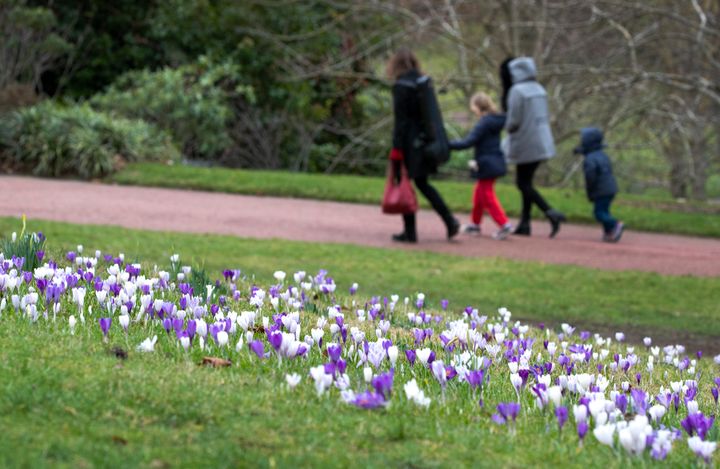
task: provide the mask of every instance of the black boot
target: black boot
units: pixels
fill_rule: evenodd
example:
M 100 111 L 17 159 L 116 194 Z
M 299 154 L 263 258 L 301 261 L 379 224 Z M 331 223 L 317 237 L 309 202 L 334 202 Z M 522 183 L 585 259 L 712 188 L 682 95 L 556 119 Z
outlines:
M 517 226 L 513 232 L 514 235 L 525 236 L 529 236 L 531 235 L 531 231 L 530 224 L 528 221 L 520 221 L 520 222 Z
M 417 241 L 416 226 L 415 213 L 405 214 L 403 216 L 404 231 L 401 233 L 392 235 L 392 240 L 397 242 L 416 243 Z
M 394 234 L 392 236 L 392 240 L 396 242 L 407 243 L 416 243 L 417 241 L 416 237 L 411 237 L 406 233 L 402 232 L 404 233 Z
M 550 222 L 551 226 L 551 231 L 549 237 L 554 238 L 560 229 L 560 224 L 566 221 L 566 218 L 564 214 L 554 209 L 550 209 L 545 212 L 546 216 Z
M 458 234 L 460 229 L 460 223 L 457 219 L 453 217 L 449 222 L 447 225 L 447 239 L 450 240 Z

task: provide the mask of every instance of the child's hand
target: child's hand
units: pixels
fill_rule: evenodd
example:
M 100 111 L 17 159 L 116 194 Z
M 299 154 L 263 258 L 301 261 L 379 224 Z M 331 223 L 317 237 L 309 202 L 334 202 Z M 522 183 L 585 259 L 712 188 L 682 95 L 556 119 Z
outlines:
M 476 161 L 477 160 L 472 159 L 468 161 L 468 168 L 473 171 L 477 171 L 478 169 L 478 165 Z

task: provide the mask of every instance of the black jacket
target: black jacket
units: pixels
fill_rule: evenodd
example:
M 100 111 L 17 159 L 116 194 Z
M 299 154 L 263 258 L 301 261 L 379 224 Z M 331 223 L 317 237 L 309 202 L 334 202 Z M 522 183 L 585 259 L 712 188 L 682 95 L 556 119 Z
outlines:
M 503 176 L 507 173 L 507 168 L 504 156 L 500 148 L 500 135 L 505 125 L 505 116 L 501 114 L 487 114 L 480 119 L 468 135 L 463 139 L 450 142 L 450 149 L 455 150 L 459 150 L 474 147 L 474 157 L 479 169 L 472 175 L 478 179 L 494 179 Z
M 422 143 L 420 139 L 423 125 L 422 118 L 417 90 L 400 84 L 395 83 L 392 88 L 394 117 L 393 140 L 393 147 L 403 150 L 404 160 L 410 178 L 426 177 L 437 172 L 437 166 L 435 162 L 424 158 L 421 147 Z M 421 76 L 417 71 L 413 70 L 400 76 L 398 79 L 415 81 Z
M 584 154 L 584 162 L 583 166 L 584 170 L 586 185 L 586 191 L 589 200 L 594 201 L 600 197 L 611 196 L 615 195 L 618 191 L 617 184 L 612 171 L 612 166 L 609 158 L 603 150 L 605 146 L 603 142 L 603 134 L 600 129 L 592 128 L 585 128 L 581 130 L 581 146 L 576 148 L 576 152 Z

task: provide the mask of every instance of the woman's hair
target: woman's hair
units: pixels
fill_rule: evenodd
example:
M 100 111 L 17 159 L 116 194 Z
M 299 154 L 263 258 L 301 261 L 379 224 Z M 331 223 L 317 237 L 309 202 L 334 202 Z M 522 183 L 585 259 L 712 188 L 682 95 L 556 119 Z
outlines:
M 490 96 L 482 92 L 478 92 L 473 95 L 470 100 L 470 106 L 475 108 L 481 112 L 486 113 L 497 113 L 498 110 L 496 105 Z
M 398 50 L 391 56 L 386 65 L 386 73 L 389 78 L 396 79 L 400 76 L 412 70 L 420 71 L 420 65 L 418 59 L 409 48 L 402 48 Z
M 516 57 L 510 56 L 501 63 L 499 72 L 502 88 L 502 108 L 506 113 L 508 109 L 508 104 L 507 102 L 510 88 L 512 87 L 512 77 L 509 68 L 509 63 Z

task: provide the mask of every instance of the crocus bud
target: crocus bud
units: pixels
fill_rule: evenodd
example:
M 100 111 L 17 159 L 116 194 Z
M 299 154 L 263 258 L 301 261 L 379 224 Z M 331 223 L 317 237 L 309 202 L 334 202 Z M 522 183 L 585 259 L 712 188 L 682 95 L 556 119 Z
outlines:
M 365 367 L 363 371 L 364 373 L 364 379 L 366 383 L 370 383 L 371 381 L 373 376 L 373 372 L 371 368 L 369 367 Z
M 388 357 L 393 367 L 394 367 L 397 360 L 399 351 L 398 352 L 398 347 L 393 345 L 389 347 L 387 351 L 388 355 Z
M 217 339 L 218 345 L 219 347 L 223 347 L 227 345 L 229 338 L 227 332 L 223 331 L 219 331 L 217 334 Z

